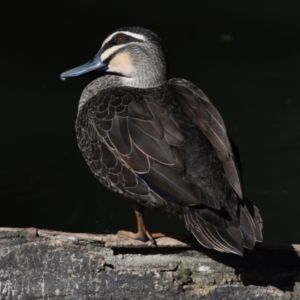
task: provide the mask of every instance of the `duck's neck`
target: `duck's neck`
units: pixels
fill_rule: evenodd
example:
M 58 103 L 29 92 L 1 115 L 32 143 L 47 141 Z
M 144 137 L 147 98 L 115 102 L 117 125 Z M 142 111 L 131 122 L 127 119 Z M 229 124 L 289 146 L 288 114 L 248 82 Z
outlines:
M 79 102 L 78 109 L 78 113 L 84 105 L 88 100 L 99 92 L 99 91 L 110 87 L 116 87 L 125 85 L 123 84 L 120 76 L 110 75 L 105 75 L 94 80 L 86 86 L 81 95 Z
M 107 88 L 112 87 L 119 87 L 124 86 L 136 88 L 154 88 L 160 86 L 164 84 L 166 80 L 161 79 L 156 82 L 142 82 L 140 78 L 140 80 L 134 80 L 133 78 L 129 78 L 115 75 L 106 75 L 96 79 L 86 86 L 81 95 L 78 108 L 78 113 L 84 105 L 91 97 L 95 95 L 100 91 Z

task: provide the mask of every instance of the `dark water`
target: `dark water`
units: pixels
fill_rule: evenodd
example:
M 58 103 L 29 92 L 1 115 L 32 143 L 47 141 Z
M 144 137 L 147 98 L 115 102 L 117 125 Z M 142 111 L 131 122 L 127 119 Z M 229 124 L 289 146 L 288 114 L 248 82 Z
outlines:
M 61 83 L 59 74 L 88 60 L 96 53 L 104 37 L 118 26 L 133 25 L 149 27 L 162 37 L 170 54 L 170 75 L 191 80 L 204 90 L 222 114 L 231 135 L 238 145 L 243 159 L 245 184 L 247 196 L 260 208 L 264 221 L 264 232 L 265 240 L 277 242 L 300 243 L 300 89 L 300 57 L 299 26 L 300 1 L 262 1 L 184 1 L 91 1 L 62 1 L 41 2 L 37 1 L 15 1 L 0 12 L 1 31 L 1 87 L 0 132 L 1 136 L 0 185 L 1 209 L 0 226 L 31 226 L 68 231 L 115 232 L 120 229 L 135 229 L 135 220 L 132 208 L 128 201 L 108 191 L 94 179 L 77 148 L 74 127 L 79 96 L 89 79 Z M 184 231 L 183 223 L 149 212 L 146 217 L 150 231 Z

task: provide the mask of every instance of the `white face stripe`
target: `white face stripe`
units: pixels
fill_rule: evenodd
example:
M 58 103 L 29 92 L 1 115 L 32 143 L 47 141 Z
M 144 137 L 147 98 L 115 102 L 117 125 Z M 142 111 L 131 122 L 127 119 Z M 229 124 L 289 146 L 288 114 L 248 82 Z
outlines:
M 106 38 L 103 43 L 101 47 L 101 48 L 117 34 L 122 34 L 122 33 L 133 37 L 140 40 L 145 41 L 146 41 L 145 35 L 144 37 L 142 34 L 138 34 L 127 31 L 117 31 L 119 32 L 115 32 Z
M 100 59 L 102 60 L 100 61 L 105 61 L 108 57 L 118 50 L 126 46 L 127 46 L 127 44 L 124 44 L 120 45 L 116 45 L 107 49 L 106 51 L 102 53 Z
M 134 44 L 138 44 L 140 42 L 131 42 L 129 43 L 118 45 L 113 46 L 109 48 L 102 53 L 100 57 L 101 61 L 103 61 L 107 59 L 107 58 L 118 50 L 125 47 L 130 44 L 130 45 Z

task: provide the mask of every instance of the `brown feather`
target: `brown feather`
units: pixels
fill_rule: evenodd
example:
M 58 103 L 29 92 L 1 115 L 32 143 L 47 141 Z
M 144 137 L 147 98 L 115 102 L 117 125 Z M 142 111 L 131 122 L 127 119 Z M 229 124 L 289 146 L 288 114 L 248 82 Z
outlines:
M 241 180 L 235 164 L 230 143 L 224 122 L 221 116 L 214 106 L 210 103 L 208 98 L 204 94 L 204 93 L 191 83 L 181 79 L 173 79 L 169 81 L 180 106 L 183 110 L 201 130 L 205 135 L 212 145 L 223 165 L 228 180 L 241 199 L 243 199 Z
M 117 117 L 113 120 L 111 129 L 108 134 L 109 138 L 113 145 L 116 150 L 122 155 L 127 155 L 131 153 L 132 149 L 132 145 L 130 137 L 128 130 L 128 122 L 127 118 L 119 118 Z
M 203 246 L 225 252 L 231 252 L 241 255 L 244 247 L 252 249 L 257 240 L 262 240 L 262 222 L 258 211 L 243 195 L 240 171 L 235 151 L 233 152 L 222 117 L 203 92 L 190 82 L 182 79 L 173 79 L 161 87 L 150 89 L 134 89 L 126 87 L 111 87 L 100 91 L 89 100 L 79 113 L 76 125 L 78 144 L 86 161 L 99 181 L 112 190 L 125 195 L 142 205 L 162 213 L 184 219 L 187 227 Z

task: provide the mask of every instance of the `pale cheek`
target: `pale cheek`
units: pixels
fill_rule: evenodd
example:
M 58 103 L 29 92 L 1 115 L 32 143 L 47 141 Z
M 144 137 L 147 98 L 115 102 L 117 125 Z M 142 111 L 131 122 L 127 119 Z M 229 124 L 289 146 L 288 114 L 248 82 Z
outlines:
M 110 61 L 109 66 L 109 70 L 107 71 L 114 72 L 115 72 L 123 75 L 127 77 L 131 77 L 132 73 L 133 75 L 134 67 L 133 69 L 132 61 L 128 54 L 124 53 L 123 53 L 116 56 Z
M 120 65 L 114 66 L 110 64 L 109 65 L 109 69 L 107 71 L 114 73 L 117 73 L 123 75 L 127 77 L 131 77 L 133 73 L 133 70 L 132 66 L 126 65 Z

